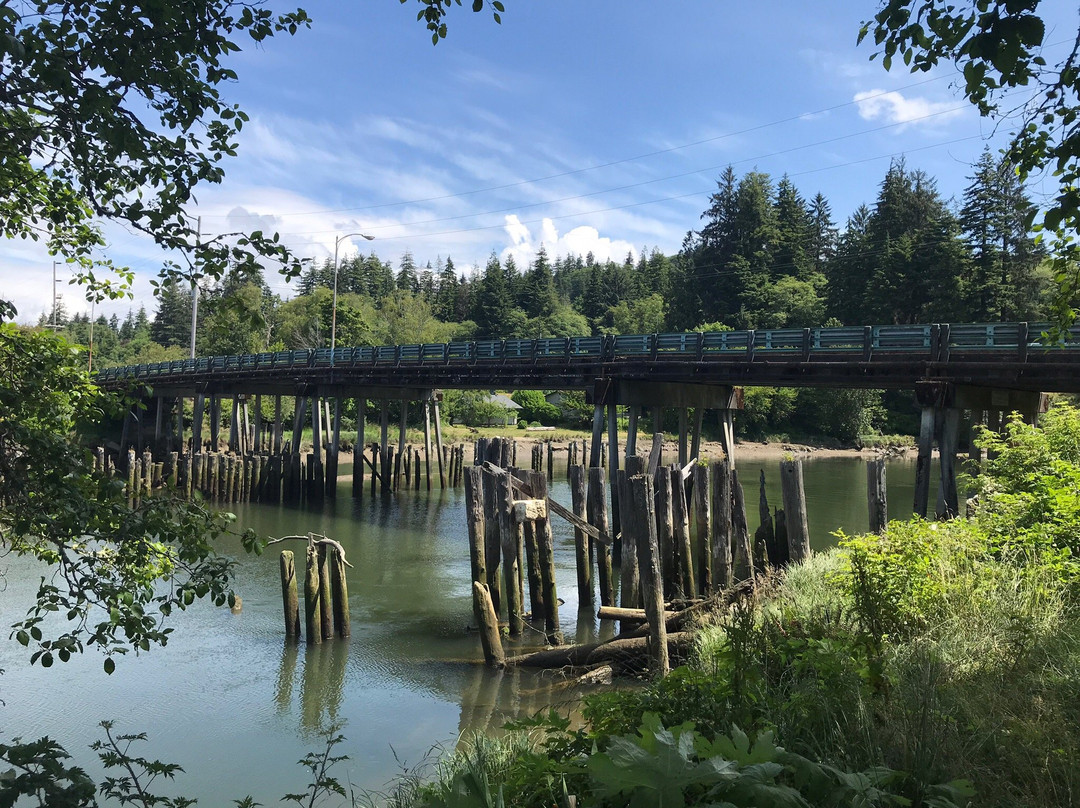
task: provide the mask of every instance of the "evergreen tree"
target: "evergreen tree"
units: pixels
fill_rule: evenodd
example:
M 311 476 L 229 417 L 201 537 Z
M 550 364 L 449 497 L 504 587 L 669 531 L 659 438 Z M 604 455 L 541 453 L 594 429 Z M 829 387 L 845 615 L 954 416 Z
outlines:
M 493 251 L 487 263 L 474 300 L 472 318 L 477 323 L 477 335 L 487 337 L 504 336 L 513 302 L 506 285 L 506 276 L 496 254 Z
M 1039 285 L 1033 273 L 1039 262 L 1039 250 L 1027 231 L 1032 206 L 1016 173 L 1005 159 L 996 160 L 986 148 L 975 166 L 970 185 L 965 189 L 960 219 L 965 241 L 971 254 L 969 271 L 965 273 L 961 289 L 966 318 L 977 321 L 1027 319 L 1036 313 Z
M 550 266 L 545 248 L 541 245 L 536 256 L 522 282 L 518 298 L 520 306 L 529 317 L 545 317 L 554 312 L 557 307 L 558 301 L 555 292 L 553 279 Z
M 435 315 L 445 322 L 460 321 L 456 311 L 459 281 L 452 259 L 449 256 L 439 275 L 437 291 L 433 308 Z
M 808 249 L 810 261 L 814 272 L 818 274 L 824 275 L 826 266 L 836 255 L 838 236 L 836 227 L 832 219 L 831 208 L 825 197 L 819 192 L 812 201 L 809 208 L 809 226 Z
M 188 346 L 190 342 L 192 303 L 190 290 L 183 288 L 177 281 L 166 281 L 161 284 L 158 291 L 158 305 L 150 330 L 150 336 L 153 341 L 163 346 Z
M 398 273 L 395 280 L 395 286 L 397 290 L 404 291 L 414 294 L 419 293 L 419 282 L 417 270 L 413 257 L 410 251 L 406 251 L 402 256 Z
M 811 241 L 811 218 L 804 199 L 786 174 L 777 184 L 775 210 L 776 214 L 776 243 L 771 252 L 774 277 L 791 276 L 806 281 L 814 269 Z
M 869 224 L 873 212 L 865 205 L 860 205 L 848 219 L 843 235 L 839 238 L 835 258 L 826 264 L 826 296 L 828 313 L 846 324 L 870 324 L 862 306 L 867 284 L 867 268 L 866 261 L 869 254 Z

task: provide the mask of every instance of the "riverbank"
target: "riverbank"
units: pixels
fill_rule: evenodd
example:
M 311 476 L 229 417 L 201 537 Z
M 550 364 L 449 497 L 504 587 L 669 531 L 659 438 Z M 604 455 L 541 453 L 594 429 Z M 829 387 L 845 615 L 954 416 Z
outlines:
M 699 631 L 692 663 L 643 689 L 619 690 L 586 698 L 580 731 L 554 713 L 521 723 L 508 739 L 480 738 L 439 765 L 434 783 L 409 782 L 393 805 L 451 806 L 497 794 L 501 803 L 518 806 L 593 805 L 909 805 L 941 808 L 1073 806 L 1080 789 L 1080 561 L 1080 412 L 1062 406 L 1047 413 L 1037 430 L 1017 422 L 1004 438 L 990 438 L 978 510 L 971 519 L 893 521 L 884 534 L 845 538 L 839 548 L 817 554 L 810 561 L 759 581 L 756 594 L 713 616 Z
M 780 442 L 737 441 L 735 446 L 736 460 L 777 461 L 789 456 L 824 458 L 871 458 L 886 455 L 902 457 L 915 453 L 915 447 L 890 443 L 883 447 L 841 448 L 786 441 Z M 446 444 L 466 443 L 466 463 L 471 459 L 469 445 L 480 437 L 486 438 L 499 437 L 515 440 L 519 446 L 519 466 L 522 452 L 527 460 L 533 445 L 552 443 L 557 463 L 565 464 L 566 453 L 571 442 L 589 441 L 589 434 L 582 432 L 567 436 L 567 429 L 552 433 L 486 429 L 454 432 L 443 437 Z M 716 441 L 703 441 L 701 445 L 702 458 L 711 460 L 723 458 L 723 445 Z M 669 437 L 662 446 L 665 459 L 678 457 L 678 441 Z M 340 452 L 340 463 L 353 463 L 351 447 Z M 415 445 L 423 442 L 423 435 L 410 432 L 407 436 L 407 442 Z M 639 452 L 648 450 L 639 440 Z M 625 440 L 625 434 L 620 434 L 620 443 Z

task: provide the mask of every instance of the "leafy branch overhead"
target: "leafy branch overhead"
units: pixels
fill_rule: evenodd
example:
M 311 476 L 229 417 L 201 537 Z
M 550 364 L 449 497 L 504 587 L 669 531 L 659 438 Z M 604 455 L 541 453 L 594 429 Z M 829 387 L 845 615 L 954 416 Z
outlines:
M 1047 31 L 1044 19 L 1037 14 L 1041 0 L 982 0 L 954 3 L 943 0 L 885 0 L 873 20 L 864 23 L 858 40 L 872 36 L 885 69 L 899 56 L 912 72 L 928 71 L 942 62 L 951 62 L 962 73 L 964 94 L 983 116 L 1003 121 L 1016 128 L 1008 148 L 1008 157 L 1022 179 L 1042 170 L 1056 177 L 1057 190 L 1042 210 L 1040 226 L 1055 256 L 1055 279 L 1059 287 L 1053 310 L 1060 325 L 1069 325 L 1076 320 L 1077 295 L 1080 290 L 1080 249 L 1075 236 L 1080 219 L 1080 46 L 1080 31 L 1075 34 L 1064 57 L 1051 64 L 1045 57 Z M 1014 104 L 1012 92 L 1018 90 L 1027 96 Z
M 462 0 L 416 0 L 424 7 L 417 13 L 417 20 L 426 22 L 426 27 L 432 34 L 432 43 L 436 44 L 447 35 L 447 25 L 444 20 L 453 5 L 462 6 Z M 472 0 L 471 6 L 473 12 L 481 12 L 487 4 L 491 6 L 494 22 L 501 24 L 501 14 L 505 12 L 504 4 L 498 0 Z M 409 0 L 399 0 L 403 5 Z
M 121 268 L 119 280 L 95 275 L 95 268 L 115 269 L 99 252 L 105 245 L 98 224 L 113 219 L 152 237 L 159 246 L 189 257 L 189 273 L 217 275 L 231 262 L 250 263 L 258 256 L 289 264 L 290 256 L 275 234 L 231 234 L 201 242 L 195 220 L 188 211 L 198 184 L 221 182 L 225 157 L 236 155 L 237 138 L 248 116 L 222 96 L 220 86 L 238 78 L 227 62 L 245 37 L 255 44 L 279 33 L 293 34 L 311 23 L 303 9 L 277 15 L 259 3 L 200 0 L 191 5 L 90 0 L 63 3 L 43 1 L 25 4 L 0 3 L 0 236 L 45 241 L 51 251 L 79 264 L 79 278 L 109 296 L 121 295 L 132 276 Z

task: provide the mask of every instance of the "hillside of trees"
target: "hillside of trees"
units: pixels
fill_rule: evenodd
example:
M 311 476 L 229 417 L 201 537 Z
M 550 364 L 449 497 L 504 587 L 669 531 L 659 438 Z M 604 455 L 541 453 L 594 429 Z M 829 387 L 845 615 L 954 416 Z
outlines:
M 721 176 L 696 229 L 690 230 L 676 255 L 646 248 L 620 262 L 579 255 L 551 256 L 542 248 L 527 267 L 493 253 L 485 264 L 461 271 L 450 256 L 420 265 L 408 251 L 393 265 L 373 251 L 343 259 L 338 276 L 337 345 L 438 342 L 489 337 L 528 337 L 856 324 L 1036 320 L 1046 316 L 1052 278 L 1029 226 L 1032 206 L 1014 170 L 987 150 L 974 167 L 961 200 L 943 199 L 932 176 L 895 160 L 880 182 L 874 202 L 860 206 L 840 228 L 834 220 L 828 200 L 820 193 L 808 198 L 786 175 L 777 179 L 756 170 L 739 177 L 730 166 Z M 260 269 L 229 270 L 218 284 L 201 291 L 197 343 L 199 356 L 327 346 L 330 341 L 334 268 L 329 260 L 306 267 L 293 298 L 285 301 L 270 291 Z M 877 429 L 903 432 L 911 429 L 910 397 L 859 392 L 751 390 L 741 429 L 750 436 L 815 432 L 848 442 Z M 191 289 L 162 285 L 152 318 L 143 306 L 121 319 L 99 317 L 93 325 L 94 367 L 187 357 L 190 345 Z M 56 313 L 58 322 L 77 342 L 90 343 L 90 318 Z

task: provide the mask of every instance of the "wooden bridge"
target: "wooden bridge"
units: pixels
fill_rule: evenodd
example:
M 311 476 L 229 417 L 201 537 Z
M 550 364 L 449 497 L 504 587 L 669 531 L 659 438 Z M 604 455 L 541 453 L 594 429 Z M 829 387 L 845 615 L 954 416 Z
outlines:
M 209 401 L 212 448 L 217 448 L 222 398 L 233 400 L 229 444 L 237 453 L 253 447 L 282 454 L 282 395 L 295 397 L 291 451 L 295 455 L 310 411 L 315 472 L 307 476 L 321 493 L 335 491 L 342 398 L 357 398 L 358 449 L 362 447 L 367 399 L 379 402 L 381 442 L 373 446 L 370 466 L 386 492 L 395 473 L 389 441 L 388 404 L 402 402 L 397 456 L 400 462 L 409 403 L 423 407 L 428 459 L 432 414 L 441 479 L 445 485 L 438 391 L 445 388 L 583 390 L 595 409 L 589 465 L 600 465 L 606 412 L 609 469 L 619 468 L 616 406 L 628 406 L 630 429 L 623 449 L 627 455 L 636 453 L 637 421 L 643 407 L 652 409 L 654 429 L 661 431 L 664 410 L 677 409 L 680 463 L 697 456 L 704 410 L 719 412 L 725 450 L 734 458 L 733 416 L 741 406 L 740 386 L 913 389 L 922 408 L 915 513 L 927 513 L 930 459 L 935 435 L 940 445 L 942 489 L 939 500 L 946 513 L 956 513 L 955 459 L 962 411 L 995 427 L 1003 413 L 1018 411 L 1033 420 L 1045 405 L 1044 392 L 1080 392 L 1080 327 L 1073 328 L 1058 345 L 1048 346 L 1040 339 L 1046 324 L 994 323 L 905 325 L 499 340 L 288 351 L 191 359 L 105 369 L 96 374 L 99 385 L 112 389 L 146 386 L 146 404 L 128 414 L 118 449 L 151 439 L 148 413 L 153 413 L 153 450 L 200 452 L 198 439 L 185 443 L 182 400 L 193 398 L 192 434 L 201 437 L 204 408 Z M 262 395 L 274 396 L 274 425 L 263 428 L 261 401 Z M 248 421 L 247 399 L 256 398 L 254 424 Z

